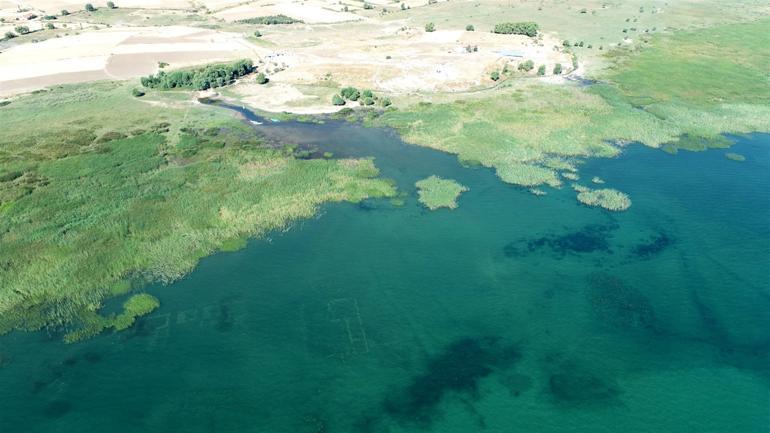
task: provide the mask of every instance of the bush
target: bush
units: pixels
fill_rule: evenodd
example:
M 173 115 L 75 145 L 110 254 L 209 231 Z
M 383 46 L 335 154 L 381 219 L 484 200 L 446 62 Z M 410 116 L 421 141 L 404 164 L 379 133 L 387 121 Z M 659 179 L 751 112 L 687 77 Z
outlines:
M 366 98 L 373 98 L 374 96 L 373 92 L 370 90 L 365 90 L 362 92 L 362 96 Z
M 260 72 L 259 74 L 258 72 L 256 79 L 256 83 L 261 85 L 265 84 L 269 82 L 269 80 L 265 75 L 264 73 Z
M 373 98 L 369 97 L 364 97 L 361 102 L 362 105 L 369 106 L 374 105 L 375 102 L 374 102 Z
M 518 70 L 521 71 L 528 72 L 534 69 L 534 62 L 531 60 L 526 60 L 518 65 Z
M 15 38 L 17 35 L 12 32 L 9 31 L 5 33 L 4 38 L 7 40 Z
M 406 10 L 406 6 L 405 3 L 402 2 L 400 6 L 401 10 Z
M 345 101 L 339 94 L 335 94 L 332 98 L 332 104 L 336 106 L 341 106 L 345 105 L 346 102 Z
M 46 28 L 50 30 L 55 29 L 55 28 L 54 24 L 50 23 L 47 23 L 46 26 Z
M 68 10 L 64 9 L 63 10 L 62 8 L 61 13 L 62 16 L 66 16 L 70 14 Z
M 537 35 L 539 30 L 539 25 L 534 22 L 517 22 L 513 23 L 509 22 L 507 23 L 503 23 L 497 24 L 493 30 L 494 33 L 503 34 L 511 34 L 524 35 L 528 36 L 533 37 Z
M 367 2 L 365 2 L 363 7 L 365 10 L 369 10 L 374 9 L 374 6 L 371 4 Z
M 358 100 L 360 96 L 360 92 L 354 87 L 346 87 L 342 89 L 340 93 L 342 97 L 348 100 L 354 101 Z
M 498 71 L 494 71 L 490 74 L 490 78 L 494 81 L 498 81 L 500 78 L 500 74 Z
M 431 22 L 425 25 L 425 31 L 428 32 L 434 32 L 435 30 L 435 24 Z
M 87 3 L 85 6 L 85 11 L 89 12 L 93 12 L 97 10 L 96 9 L 91 3 Z
M 108 1 L 106 4 L 109 9 L 115 9 L 117 8 L 113 1 Z
M 569 48 L 571 45 L 570 41 L 568 40 L 564 40 L 562 44 L 565 47 Z
M 132 95 L 135 97 L 141 97 L 145 95 L 145 93 L 143 90 L 134 88 L 133 90 L 132 88 Z
M 475 31 L 475 27 L 472 25 L 470 24 L 466 26 L 465 30 L 468 31 Z
M 542 76 L 544 76 L 546 72 L 546 66 L 544 65 L 540 65 L 537 72 L 537 75 Z
M 558 63 L 554 65 L 553 72 L 554 75 L 560 75 L 562 72 L 562 65 L 559 63 Z
M 58 18 L 54 15 L 45 15 L 44 17 L 43 15 L 43 20 L 55 20 Z
M 261 32 L 257 30 L 257 31 L 254 32 L 254 36 L 258 38 L 263 36 L 262 35 Z
M 26 26 L 16 26 L 15 29 L 16 33 L 23 35 L 30 33 L 30 29 Z
M 384 98 L 384 97 L 380 99 L 380 105 L 383 107 L 388 107 L 392 105 L 392 103 L 390 99 L 388 98 Z

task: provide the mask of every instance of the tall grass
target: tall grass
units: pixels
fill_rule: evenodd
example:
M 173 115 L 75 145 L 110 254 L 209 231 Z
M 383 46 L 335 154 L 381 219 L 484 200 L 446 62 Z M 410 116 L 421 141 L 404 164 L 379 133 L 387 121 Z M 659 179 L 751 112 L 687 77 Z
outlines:
M 233 239 L 259 235 L 285 226 L 294 219 L 310 217 L 321 203 L 394 195 L 393 185 L 377 178 L 378 171 L 371 160 L 302 160 L 261 145 L 248 127 L 209 106 L 187 110 L 156 107 L 132 101 L 125 86 L 97 88 L 72 87 L 23 98 L 1 109 L 5 127 L 0 133 L 0 159 L 3 173 L 15 170 L 23 175 L 1 183 L 0 210 L 0 333 L 13 329 L 35 329 L 84 323 L 86 329 L 100 320 L 95 316 L 104 298 L 126 291 L 126 281 L 173 281 L 191 270 L 200 258 L 231 244 Z M 129 137 L 98 143 L 105 130 L 118 131 Z
M 457 208 L 457 198 L 464 192 L 468 191 L 468 188 L 451 179 L 444 179 L 437 176 L 431 176 L 427 178 L 419 181 L 415 185 L 418 190 L 418 198 L 420 202 L 430 210 L 436 210 L 443 207 L 451 209 Z

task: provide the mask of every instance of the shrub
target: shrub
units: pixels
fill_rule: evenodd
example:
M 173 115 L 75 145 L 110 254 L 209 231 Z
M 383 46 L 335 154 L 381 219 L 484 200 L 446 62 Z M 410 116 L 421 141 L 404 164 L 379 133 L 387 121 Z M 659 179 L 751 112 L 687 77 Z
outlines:
M 256 83 L 261 85 L 265 84 L 269 82 L 269 80 L 265 75 L 265 74 L 261 72 L 257 74 L 256 79 Z
M 406 6 L 405 3 L 402 2 L 400 6 L 401 10 L 406 10 Z
M 562 72 L 562 65 L 559 63 L 558 63 L 554 65 L 553 72 L 554 75 L 560 75 Z
M 374 6 L 371 4 L 367 2 L 365 2 L 363 7 L 365 10 L 369 10 L 374 9 Z
M 524 35 L 532 37 L 537 36 L 539 29 L 539 25 L 534 22 L 516 22 L 514 23 L 509 22 L 505 23 L 496 24 L 492 32 L 500 34 L 511 34 Z
M 498 81 L 500 78 L 500 74 L 498 71 L 494 71 L 490 74 L 490 78 L 494 81 Z
M 565 47 L 569 48 L 571 45 L 570 41 L 568 40 L 564 40 L 562 44 Z
M 254 36 L 258 38 L 263 36 L 262 35 L 261 32 L 257 30 L 257 31 L 254 32 Z
M 61 13 L 62 16 L 66 16 L 70 14 L 68 10 L 64 9 L 63 10 L 62 8 Z
M 544 76 L 546 72 L 546 66 L 544 65 L 540 65 L 538 69 L 537 74 L 539 76 Z
M 392 101 L 388 98 L 384 98 L 384 97 L 380 99 L 380 105 L 383 107 L 388 107 L 392 105 Z
M 534 62 L 531 60 L 526 60 L 518 65 L 518 70 L 521 71 L 528 72 L 534 69 Z
M 425 31 L 428 32 L 434 32 L 435 30 L 435 24 L 432 22 L 430 22 L 425 25 Z
M 55 29 L 55 28 L 54 24 L 50 23 L 47 23 L 46 26 L 46 28 L 50 30 Z
M 97 10 L 96 9 L 91 3 L 87 3 L 85 6 L 85 11 L 89 12 L 93 12 Z
M 362 105 L 369 106 L 374 105 L 375 102 L 374 101 L 372 97 L 364 97 L 361 102 Z
M 9 39 L 15 38 L 17 35 L 12 32 L 9 31 L 5 33 L 4 38 L 8 40 Z
M 340 93 L 342 97 L 348 100 L 354 101 L 358 100 L 360 96 L 360 92 L 354 87 L 346 87 L 342 89 Z
M 109 9 L 115 9 L 117 8 L 113 1 L 108 1 L 106 4 Z
M 374 96 L 373 92 L 370 90 L 365 90 L 362 92 L 362 96 L 366 98 L 373 98 Z
M 26 26 L 16 26 L 15 29 L 16 33 L 23 35 L 30 33 L 30 29 Z
M 43 15 L 43 20 L 55 20 L 58 18 L 54 15 L 45 15 L 44 17 Z
M 470 24 L 466 26 L 465 30 L 468 31 L 475 31 L 475 27 L 472 25 Z
M 332 98 L 332 104 L 336 106 L 341 106 L 345 105 L 346 102 L 345 101 L 339 94 L 335 94 Z

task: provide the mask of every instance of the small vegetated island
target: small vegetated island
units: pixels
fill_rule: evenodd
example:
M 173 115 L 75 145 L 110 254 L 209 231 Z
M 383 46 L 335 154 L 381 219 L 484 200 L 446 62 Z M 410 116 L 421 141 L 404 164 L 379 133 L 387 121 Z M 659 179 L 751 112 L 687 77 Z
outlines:
M 419 181 L 415 185 L 418 190 L 418 200 L 426 207 L 431 210 L 436 210 L 440 208 L 445 208 L 454 209 L 458 207 L 457 200 L 462 193 L 468 191 L 468 188 L 451 179 L 444 179 L 434 175 Z

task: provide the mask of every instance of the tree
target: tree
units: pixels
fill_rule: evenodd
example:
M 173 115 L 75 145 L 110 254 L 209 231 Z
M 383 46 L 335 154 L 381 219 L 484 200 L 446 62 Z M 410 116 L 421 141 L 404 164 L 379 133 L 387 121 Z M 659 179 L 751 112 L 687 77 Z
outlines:
M 392 103 L 390 99 L 384 97 L 380 99 L 380 104 L 384 107 L 388 107 L 393 104 Z
M 544 76 L 546 72 L 546 66 L 544 65 L 540 65 L 542 66 L 539 66 L 537 73 L 538 76 Z
M 85 11 L 89 12 L 93 12 L 97 10 L 96 9 L 91 3 L 87 3 L 85 6 Z
M 258 38 L 263 36 L 262 35 L 261 32 L 257 30 L 257 31 L 254 32 L 254 36 Z
M 435 30 L 435 24 L 432 22 L 430 22 L 425 25 L 425 31 L 428 32 L 434 32 Z
M 406 6 L 405 3 L 402 2 L 400 6 L 400 7 L 402 11 L 405 10 L 406 10 Z
M 539 25 L 534 22 L 514 22 L 516 23 L 507 22 L 495 25 L 493 32 L 500 34 L 509 34 L 524 35 L 532 37 L 537 36 L 539 29 Z
M 346 102 L 345 101 L 339 94 L 335 94 L 332 98 L 332 104 L 336 106 L 341 106 L 345 105 Z
M 467 24 L 465 30 L 468 31 L 475 31 L 475 27 L 471 24 Z
M 17 35 L 12 32 L 9 31 L 5 33 L 5 39 L 12 39 L 16 37 Z
M 362 96 L 365 98 L 373 98 L 374 96 L 373 92 L 370 90 L 365 90 L 362 92 Z
M 30 29 L 26 26 L 16 26 L 15 29 L 16 33 L 23 35 L 30 33 Z
M 362 98 L 361 105 L 369 106 L 374 105 L 375 102 L 374 102 L 373 98 L 369 97 Z
M 109 9 L 115 9 L 117 8 L 113 1 L 108 1 L 106 4 Z
M 256 80 L 257 84 L 263 85 L 264 84 L 265 84 L 270 81 L 269 80 L 265 75 L 265 74 L 261 72 L 257 74 Z
M 518 65 L 518 70 L 521 71 L 527 72 L 531 71 L 534 67 L 534 62 L 531 60 L 526 60 Z
M 556 63 L 554 66 L 553 70 L 553 74 L 556 75 L 560 75 L 562 72 L 562 66 L 560 63 Z
M 46 28 L 50 30 L 55 29 L 55 28 L 54 24 L 50 23 L 47 23 L 46 26 Z
M 135 97 L 141 97 L 145 95 L 145 92 L 142 90 L 134 88 L 133 90 L 132 88 L 132 95 Z
M 494 81 L 498 81 L 500 78 L 500 74 L 498 71 L 494 71 L 490 74 L 490 78 Z
M 341 89 L 340 93 L 342 97 L 348 100 L 355 101 L 359 100 L 360 94 L 359 90 L 354 87 L 346 87 L 342 89 Z
M 64 9 L 63 10 L 62 8 L 61 13 L 62 16 L 66 16 L 70 14 L 68 10 Z

